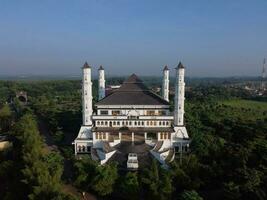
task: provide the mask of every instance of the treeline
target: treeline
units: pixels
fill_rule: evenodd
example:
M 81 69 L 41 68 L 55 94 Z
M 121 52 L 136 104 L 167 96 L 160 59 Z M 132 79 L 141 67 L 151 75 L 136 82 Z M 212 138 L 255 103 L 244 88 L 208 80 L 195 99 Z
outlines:
M 126 173 L 118 172 L 116 163 L 100 166 L 91 160 L 86 158 L 79 160 L 73 158 L 72 145 L 68 144 L 69 152 L 64 155 L 66 159 L 71 160 L 73 175 L 69 181 L 82 191 L 87 191 L 95 194 L 102 199 L 181 199 L 185 200 L 196 199 L 243 199 L 247 200 L 266 199 L 267 170 L 267 121 L 266 110 L 258 114 L 252 109 L 237 108 L 222 104 L 222 100 L 237 98 L 251 98 L 247 93 L 221 85 L 201 84 L 190 88 L 187 92 L 186 111 L 185 115 L 187 128 L 191 139 L 190 154 L 183 155 L 181 160 L 175 160 L 167 171 L 163 169 L 154 161 L 149 168 L 138 173 L 132 172 Z M 57 145 L 61 144 L 65 137 L 70 134 L 77 135 L 81 120 L 81 81 L 48 81 L 44 82 L 0 82 L 0 102 L 0 132 L 11 133 L 15 138 L 14 148 L 7 153 L 1 153 L 0 176 L 0 195 L 4 194 L 6 199 L 12 199 L 16 193 L 23 198 L 42 198 L 42 197 L 63 199 L 72 197 L 66 196 L 61 190 L 62 158 L 56 152 L 47 152 L 42 148 L 43 142 L 36 127 L 37 118 L 45 121 Z M 17 90 L 24 90 L 28 92 L 30 102 L 26 108 L 21 108 L 19 102 L 15 101 L 10 106 L 3 103 L 9 99 L 9 95 L 14 95 Z M 95 100 L 97 97 L 96 82 L 93 89 Z M 30 110 L 26 115 L 19 110 Z M 56 187 L 47 182 L 48 178 L 53 183 Z M 114 85 L 122 80 L 113 80 Z M 45 196 L 44 191 L 51 196 Z M 35 114 L 31 114 L 32 109 Z M 13 111 L 17 113 L 13 116 Z
M 191 180 L 189 176 L 185 175 L 195 171 L 196 170 L 195 161 L 196 163 L 195 157 L 190 156 L 185 158 L 184 159 L 185 165 L 180 165 L 176 163 L 172 165 L 171 169 L 167 170 L 161 167 L 156 160 L 153 160 L 150 168 L 137 172 L 118 173 L 117 167 L 116 163 L 112 163 L 102 166 L 88 158 L 84 158 L 80 160 L 73 160 L 75 173 L 74 180 L 74 185 L 84 191 L 96 194 L 98 196 L 105 199 L 127 199 L 131 200 L 144 199 L 151 199 L 166 200 L 170 199 L 189 200 L 202 200 L 203 198 L 194 190 L 194 186 L 199 183 L 194 183 L 194 179 Z M 181 188 L 180 185 L 188 187 L 188 190 Z
M 1 199 L 56 199 L 75 199 L 71 196 L 62 192 L 62 187 L 61 177 L 63 170 L 63 158 L 56 152 L 45 150 L 43 140 L 38 130 L 37 123 L 35 117 L 31 112 L 27 112 L 18 120 L 9 132 L 9 134 L 14 137 L 12 138 L 13 147 L 5 151 L 1 152 L 0 157 L 0 193 Z

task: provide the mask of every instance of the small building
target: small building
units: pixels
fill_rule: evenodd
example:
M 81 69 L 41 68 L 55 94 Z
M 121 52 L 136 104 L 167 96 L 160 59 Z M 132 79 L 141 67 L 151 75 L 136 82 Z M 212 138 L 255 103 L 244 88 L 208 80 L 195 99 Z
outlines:
M 95 113 L 93 113 L 92 94 L 91 68 L 86 62 L 83 67 L 83 87 L 82 91 L 83 123 L 77 137 L 73 143 L 74 144 L 75 154 L 90 154 L 92 158 L 102 164 L 106 163 L 111 157 L 115 158 L 119 158 L 121 154 L 128 155 L 129 152 L 136 153 L 142 161 L 142 155 L 148 153 L 158 160 L 161 164 L 166 165 L 174 159 L 176 153 L 180 153 L 187 150 L 190 142 L 186 128 L 184 124 L 184 96 L 185 90 L 184 75 L 185 69 L 181 62 L 176 69 L 175 100 L 175 108 L 173 113 L 170 112 L 169 95 L 169 70 L 167 66 L 163 69 L 162 96 L 160 96 L 149 90 L 140 78 L 134 74 L 124 81 L 122 85 L 110 94 L 105 96 L 105 82 L 104 69 L 101 65 L 99 69 L 99 98 L 95 105 Z M 140 147 L 135 145 L 142 145 Z

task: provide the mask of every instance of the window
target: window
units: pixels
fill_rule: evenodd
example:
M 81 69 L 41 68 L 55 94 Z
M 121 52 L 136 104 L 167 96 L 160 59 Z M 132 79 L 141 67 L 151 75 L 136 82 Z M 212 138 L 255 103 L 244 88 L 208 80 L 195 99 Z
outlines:
M 112 115 L 116 115 L 114 116 L 119 115 L 120 115 L 120 110 L 113 110 L 112 113 Z
M 117 123 L 118 127 L 120 124 L 120 122 L 118 120 Z
M 169 134 L 166 132 L 161 132 L 160 135 L 160 139 L 164 140 L 165 139 L 169 139 Z
M 109 122 L 105 121 L 105 125 L 109 124 L 107 123 Z
M 106 139 L 106 134 L 102 132 L 97 132 L 96 135 L 96 139 L 100 140 L 105 139 Z
M 100 115 L 108 115 L 108 110 L 100 110 Z
M 137 124 L 136 120 L 134 123 L 135 127 Z
M 151 111 L 147 111 L 147 113 L 146 111 L 147 115 L 151 116 L 155 115 L 155 111 L 153 110 Z
M 144 121 L 142 121 L 142 126 L 144 126 Z
M 79 144 L 78 148 L 78 152 L 81 152 L 81 146 Z
M 161 120 L 159 123 L 159 126 L 161 126 Z
M 140 117 L 136 116 L 128 116 L 128 119 L 138 119 Z
M 97 121 L 97 125 L 100 125 L 100 121 Z
M 160 110 L 159 113 L 159 115 L 166 115 L 166 111 L 162 110 Z

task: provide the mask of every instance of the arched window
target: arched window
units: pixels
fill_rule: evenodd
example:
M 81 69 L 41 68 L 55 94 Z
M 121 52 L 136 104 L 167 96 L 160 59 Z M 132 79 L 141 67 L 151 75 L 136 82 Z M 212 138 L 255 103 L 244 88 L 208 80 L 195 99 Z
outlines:
M 79 144 L 78 148 L 78 152 L 81 152 L 81 146 Z
M 85 146 L 82 146 L 82 152 L 85 152 Z

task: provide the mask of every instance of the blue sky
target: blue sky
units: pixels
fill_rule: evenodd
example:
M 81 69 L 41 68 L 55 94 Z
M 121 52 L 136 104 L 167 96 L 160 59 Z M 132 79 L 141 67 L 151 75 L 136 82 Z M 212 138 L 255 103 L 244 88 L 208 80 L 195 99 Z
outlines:
M 155 0 L 22 0 L 0 0 L 0 75 L 19 75 L 23 74 L 40 75 L 52 74 L 57 75 L 78 75 L 85 60 L 95 68 L 94 74 L 99 65 L 103 65 L 109 75 L 127 75 L 134 72 L 141 75 L 160 75 L 162 68 L 166 63 L 172 70 L 180 59 L 187 67 L 187 75 L 192 76 L 254 76 L 260 74 L 263 57 L 267 57 L 267 0 Z

